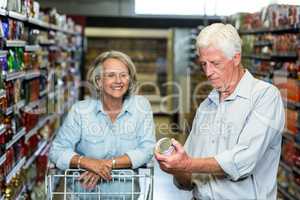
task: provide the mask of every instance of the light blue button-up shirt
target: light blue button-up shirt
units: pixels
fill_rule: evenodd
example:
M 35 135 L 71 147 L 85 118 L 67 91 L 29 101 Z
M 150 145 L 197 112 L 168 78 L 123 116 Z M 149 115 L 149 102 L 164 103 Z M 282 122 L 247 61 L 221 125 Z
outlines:
M 198 109 L 193 123 L 193 127 L 185 145 L 185 148 L 189 155 L 196 157 L 214 157 L 224 171 L 226 175 L 199 174 L 192 174 L 192 181 L 194 185 L 193 192 L 194 196 L 200 199 L 242 199 L 240 200 L 250 199 L 275 200 L 277 193 L 277 183 L 276 178 L 280 158 L 282 137 L 281 133 L 284 127 L 285 119 L 283 104 L 279 90 L 271 84 L 255 79 L 247 70 L 235 90 L 231 95 L 222 102 L 219 101 L 219 93 L 214 89 L 207 98 L 202 102 Z
M 97 159 L 109 159 L 115 157 L 121 156 L 126 154 L 130 159 L 132 164 L 133 169 L 140 167 L 152 159 L 155 142 L 155 129 L 151 107 L 149 101 L 145 98 L 141 96 L 129 96 L 124 101 L 122 109 L 114 124 L 104 110 L 100 100 L 90 99 L 75 103 L 70 110 L 67 117 L 54 140 L 49 155 L 51 161 L 55 163 L 58 168 L 63 169 L 69 168 L 71 158 L 77 154 Z

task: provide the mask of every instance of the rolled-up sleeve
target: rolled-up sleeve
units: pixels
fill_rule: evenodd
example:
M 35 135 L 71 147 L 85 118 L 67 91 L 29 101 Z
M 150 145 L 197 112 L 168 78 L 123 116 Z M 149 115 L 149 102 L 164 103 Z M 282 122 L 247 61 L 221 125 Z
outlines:
M 58 168 L 64 170 L 69 168 L 70 166 L 70 162 L 73 156 L 76 155 L 75 148 L 75 147 L 81 136 L 81 123 L 80 116 L 79 112 L 76 111 L 76 105 L 77 104 L 73 105 L 68 114 L 62 126 L 59 130 L 52 144 L 49 155 L 50 160 L 55 163 Z
M 231 179 L 235 181 L 248 176 L 252 173 L 256 166 L 257 162 L 261 160 L 267 149 L 270 148 L 273 143 L 279 145 L 279 142 L 273 142 L 274 138 L 282 138 L 280 137 L 275 137 L 283 131 L 285 118 L 282 100 L 279 92 L 276 88 L 272 86 L 262 93 L 258 99 L 254 104 L 246 122 L 236 144 L 233 148 L 216 155 L 215 158 L 221 167 L 228 176 Z
M 155 128 L 151 106 L 148 100 L 144 98 L 143 99 L 143 112 L 139 113 L 141 114 L 138 116 L 142 118 L 137 130 L 137 135 L 138 145 L 135 149 L 127 151 L 126 154 L 130 159 L 132 166 L 133 169 L 137 168 L 147 163 L 152 159 L 154 150 L 155 142 Z

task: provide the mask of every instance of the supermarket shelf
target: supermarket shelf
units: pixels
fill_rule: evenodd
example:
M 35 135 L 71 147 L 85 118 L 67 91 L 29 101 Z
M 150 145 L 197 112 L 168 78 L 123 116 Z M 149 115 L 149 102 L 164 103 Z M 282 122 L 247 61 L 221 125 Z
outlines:
M 0 137 L 6 130 L 6 126 L 2 124 L 0 126 L 1 126 L 0 129 Z
M 272 60 L 277 59 L 297 59 L 298 57 L 296 53 L 297 52 L 286 52 L 284 53 L 271 53 L 271 56 Z
M 298 110 L 300 107 L 300 103 L 298 102 L 294 102 L 290 100 L 286 101 L 288 100 L 283 100 L 284 105 L 288 108 L 294 110 Z
M 19 13 L 14 11 L 8 11 L 4 9 L 0 9 L 0 15 L 3 16 L 7 16 L 13 19 L 14 19 L 31 24 L 37 26 L 41 28 L 53 30 L 62 32 L 67 34 L 74 35 L 80 35 L 80 33 L 78 32 L 73 31 L 65 29 L 53 24 L 50 24 L 41 20 L 29 17 L 28 17 L 24 14 Z
M 48 63 L 46 64 L 40 65 L 40 69 L 46 69 L 47 68 L 49 64 Z
M 39 77 L 41 76 L 41 74 L 39 70 L 29 70 L 31 71 L 27 71 L 24 77 L 26 80 L 27 80 Z
M 290 194 L 279 184 L 278 185 L 278 190 L 283 196 L 289 200 L 297 200 L 297 198 L 296 198 Z
M 24 126 L 13 138 L 11 141 L 6 144 L 6 150 L 7 150 L 16 142 L 22 137 L 24 136 L 26 132 Z
M 70 51 L 74 51 L 78 50 L 74 47 L 62 46 L 60 48 L 65 51 L 67 51 L 72 52 Z
M 6 184 L 8 184 L 11 180 L 17 173 L 18 172 L 19 172 L 21 168 L 22 168 L 25 163 L 26 159 L 24 156 L 14 167 L 6 177 Z
M 56 25 L 52 24 L 50 24 L 41 20 L 40 20 L 33 18 L 27 18 L 27 22 L 30 24 L 38 26 L 41 28 L 49 29 L 62 32 L 67 34 L 74 35 L 80 35 L 80 33 L 77 33 L 77 32 L 64 29 Z
M 7 40 L 6 43 L 6 47 L 25 47 L 26 43 L 26 41 L 20 40 Z
M 292 168 L 294 172 L 296 172 L 299 176 L 300 174 L 300 169 L 297 167 L 295 166 Z M 299 189 L 299 191 L 300 191 L 300 190 Z
M 6 153 L 4 154 L 0 157 L 0 167 L 6 159 Z
M 9 107 L 8 107 L 5 112 L 5 115 L 9 115 L 13 113 L 14 109 L 14 105 L 13 105 Z
M 296 143 L 295 142 L 295 146 L 299 151 L 300 149 L 300 144 Z
M 247 68 L 249 69 L 247 70 L 249 70 L 251 74 L 258 76 L 260 76 L 265 77 L 270 75 L 270 72 L 259 71 Z
M 35 25 L 41 28 L 48 29 L 50 29 L 50 24 L 46 22 L 33 18 L 28 18 L 28 23 L 33 24 L 31 25 Z
M 45 117 L 39 120 L 39 121 L 35 127 L 28 132 L 25 136 L 25 141 L 27 142 L 32 136 L 36 134 L 36 132 L 46 124 L 48 120 L 51 121 L 54 116 L 55 115 L 51 115 L 46 117 Z
M 266 61 L 283 60 L 294 60 L 298 58 L 297 54 L 295 52 L 279 53 L 274 52 L 276 53 L 266 54 L 257 54 L 243 55 L 243 58 L 248 59 L 264 60 Z
M 51 46 L 49 46 L 49 50 L 52 51 L 57 51 L 61 50 L 61 48 L 55 45 Z M 59 61 L 54 61 L 57 63 L 59 63 Z
M 44 141 L 40 143 L 38 148 L 34 153 L 27 161 L 24 166 L 25 170 L 26 169 L 33 163 L 36 158 L 42 151 L 44 149 L 48 142 L 46 141 Z
M 286 171 L 292 173 L 293 172 L 293 168 L 288 165 L 282 161 L 280 161 L 280 166 L 284 168 L 285 170 Z
M 55 41 L 53 40 L 50 40 L 46 41 L 40 41 L 39 44 L 43 46 L 46 46 L 55 45 Z
M 40 26 L 38 27 L 49 29 L 51 28 L 49 23 L 45 22 L 44 21 L 33 18 L 28 18 L 28 23 L 29 23 L 33 25 Z
M 240 30 L 239 33 L 243 35 L 252 34 L 260 34 L 271 33 L 275 34 L 288 33 L 298 33 L 299 31 L 299 26 L 282 26 L 284 27 L 270 28 L 260 28 L 248 30 Z
M 8 16 L 14 19 L 21 21 L 23 21 L 23 22 L 27 20 L 27 16 L 23 14 L 16 12 L 12 11 L 8 11 Z
M 42 48 L 38 45 L 26 45 L 25 47 L 25 51 L 30 52 L 34 52 L 39 50 Z
M 27 185 L 27 189 L 30 191 L 32 191 L 32 189 L 35 185 L 36 183 L 37 182 L 33 181 L 31 182 Z
M 273 71 L 273 75 L 277 77 L 283 77 L 288 78 L 289 76 L 289 72 L 285 70 L 281 70 L 283 69 L 279 70 L 275 70 Z
M 266 72 L 261 72 L 257 71 L 257 72 L 252 73 L 257 76 L 259 76 L 266 77 L 270 75 L 270 73 Z
M 57 113 L 60 115 L 61 117 L 63 115 L 65 110 L 67 110 L 73 105 L 74 101 L 74 99 L 72 99 L 68 101 L 61 107 L 61 111 Z
M 7 81 L 9 81 L 17 79 L 24 77 L 25 73 L 24 71 L 21 71 L 17 72 L 13 72 L 6 74 L 4 79 Z
M 23 186 L 20 192 L 15 199 L 16 200 L 20 200 L 22 195 L 26 190 L 26 185 L 23 185 Z
M 270 61 L 271 60 L 271 56 L 269 55 L 264 55 L 253 54 L 249 55 L 243 55 L 243 58 L 250 59 L 265 60 Z
M 254 44 L 254 46 L 259 46 L 260 47 L 267 46 L 271 46 L 274 44 L 270 41 L 266 40 L 261 40 L 263 41 L 256 41 Z
M 40 92 L 40 96 L 43 96 L 47 94 L 48 93 L 47 89 L 44 89 L 44 90 Z
M 34 108 L 38 107 L 41 103 L 42 102 L 46 100 L 45 98 L 41 98 L 43 99 L 39 99 L 35 101 L 31 102 L 27 105 L 26 105 L 24 110 L 26 111 L 24 112 L 29 112 L 33 110 Z
M 283 137 L 289 140 L 295 141 L 294 140 L 295 136 L 290 132 L 288 130 L 284 130 L 283 133 Z
M 7 96 L 6 95 L 6 91 L 4 89 L 0 89 L 0 98 Z
M 0 51 L 0 56 L 6 56 L 8 52 L 9 51 L 1 50 Z
M 15 109 L 19 109 L 25 106 L 25 100 L 20 100 L 19 102 L 15 104 Z
M 51 148 L 51 143 L 47 143 L 46 147 L 44 147 L 42 151 L 41 151 L 39 155 L 45 155 L 48 151 L 49 153 L 50 146 Z
M 0 15 L 3 16 L 7 16 L 8 13 L 5 9 L 1 8 L 0 9 Z
M 56 96 L 56 92 L 52 92 L 48 94 L 48 98 L 51 99 L 52 99 Z

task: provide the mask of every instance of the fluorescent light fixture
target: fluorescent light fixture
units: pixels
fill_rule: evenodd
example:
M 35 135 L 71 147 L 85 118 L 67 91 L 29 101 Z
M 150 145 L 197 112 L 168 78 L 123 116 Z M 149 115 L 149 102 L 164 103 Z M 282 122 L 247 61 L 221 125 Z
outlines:
M 241 12 L 249 12 L 251 13 L 260 11 L 264 7 L 272 3 L 287 4 L 296 5 L 300 5 L 300 0 L 250 0 L 246 1 L 236 0 L 135 0 L 135 14 L 162 15 L 212 15 L 225 16 Z

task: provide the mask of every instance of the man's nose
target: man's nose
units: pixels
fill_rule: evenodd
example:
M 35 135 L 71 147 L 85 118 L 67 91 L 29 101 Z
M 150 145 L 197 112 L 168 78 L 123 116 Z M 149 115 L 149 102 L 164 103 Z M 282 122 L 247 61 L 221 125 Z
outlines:
M 208 62 L 206 64 L 205 73 L 207 77 L 211 76 L 214 72 L 214 68 L 212 64 Z

